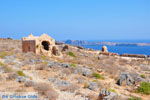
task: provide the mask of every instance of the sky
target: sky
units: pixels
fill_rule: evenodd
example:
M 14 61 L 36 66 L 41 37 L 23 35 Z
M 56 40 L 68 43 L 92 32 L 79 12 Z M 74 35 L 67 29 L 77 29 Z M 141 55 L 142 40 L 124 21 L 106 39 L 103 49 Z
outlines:
M 37 36 L 41 35 L 42 33 L 46 33 L 57 40 L 64 40 L 68 39 L 77 40 L 150 40 L 150 0 L 0 0 L 0 37 L 5 38 L 9 37 L 16 39 L 21 39 L 21 37 L 27 36 L 31 33 Z

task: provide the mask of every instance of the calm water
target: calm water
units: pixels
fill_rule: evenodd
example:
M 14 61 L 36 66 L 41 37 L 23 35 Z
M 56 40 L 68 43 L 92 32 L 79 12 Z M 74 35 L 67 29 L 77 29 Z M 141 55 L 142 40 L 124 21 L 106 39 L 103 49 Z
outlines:
M 150 55 L 150 46 L 107 46 L 109 52 L 112 52 L 122 54 L 126 53 L 131 54 L 141 54 Z M 87 46 L 82 46 L 86 48 L 91 48 L 97 50 L 101 50 L 102 46 L 103 45 L 92 45 L 94 46 L 91 45 Z

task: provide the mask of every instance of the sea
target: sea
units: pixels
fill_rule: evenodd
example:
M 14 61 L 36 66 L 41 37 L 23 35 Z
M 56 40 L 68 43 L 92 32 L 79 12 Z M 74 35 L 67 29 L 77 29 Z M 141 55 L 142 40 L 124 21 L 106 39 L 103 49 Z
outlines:
M 139 54 L 150 55 L 150 46 L 112 46 L 106 45 L 108 49 L 109 53 L 110 52 L 121 54 L 126 54 L 124 53 L 131 54 Z M 123 40 L 125 41 L 121 40 L 113 40 L 109 41 L 104 41 L 106 42 L 110 42 L 125 43 L 150 43 L 150 40 Z M 83 45 L 84 48 L 90 48 L 96 50 L 101 50 L 101 49 L 103 45 Z

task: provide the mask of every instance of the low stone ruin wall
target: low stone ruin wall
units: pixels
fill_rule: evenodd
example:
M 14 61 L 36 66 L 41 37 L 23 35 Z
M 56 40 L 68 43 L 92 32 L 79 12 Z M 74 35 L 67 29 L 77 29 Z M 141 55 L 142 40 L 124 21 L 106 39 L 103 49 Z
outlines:
M 150 57 L 146 55 L 134 54 L 123 54 L 119 56 L 127 57 L 131 57 L 142 58 L 146 58 Z

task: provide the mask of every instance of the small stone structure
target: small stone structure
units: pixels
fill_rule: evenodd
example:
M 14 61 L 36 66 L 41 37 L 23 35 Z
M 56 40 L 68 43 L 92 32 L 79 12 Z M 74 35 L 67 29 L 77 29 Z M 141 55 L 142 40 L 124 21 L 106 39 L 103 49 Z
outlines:
M 33 52 L 37 54 L 42 54 L 46 56 L 61 56 L 61 52 L 59 52 L 58 48 L 55 44 L 55 40 L 46 34 L 42 34 L 42 35 L 38 37 L 39 36 L 33 36 L 32 34 L 27 37 L 22 38 L 22 50 L 24 53 L 29 52 Z
M 108 52 L 108 50 L 106 46 L 103 46 L 102 48 L 102 52 Z

